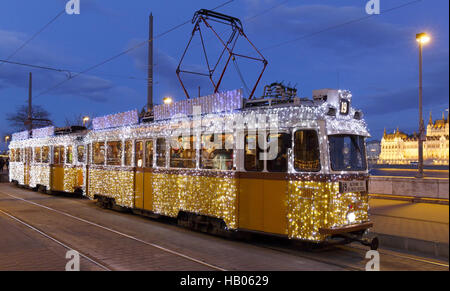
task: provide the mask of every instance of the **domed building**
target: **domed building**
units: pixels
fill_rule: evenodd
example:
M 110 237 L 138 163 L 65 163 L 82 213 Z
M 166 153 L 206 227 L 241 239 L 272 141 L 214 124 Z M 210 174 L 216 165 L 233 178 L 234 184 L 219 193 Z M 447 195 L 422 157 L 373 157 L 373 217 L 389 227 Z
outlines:
M 418 134 L 416 133 L 409 135 L 402 132 L 397 128 L 397 130 L 388 134 L 385 129 L 381 143 L 381 152 L 378 160 L 378 164 L 409 164 L 418 162 Z M 426 139 L 424 142 L 423 148 L 424 164 L 435 165 L 449 165 L 449 119 L 445 117 L 445 113 L 443 113 L 442 118 L 434 122 L 430 112 L 430 118 L 426 130 Z

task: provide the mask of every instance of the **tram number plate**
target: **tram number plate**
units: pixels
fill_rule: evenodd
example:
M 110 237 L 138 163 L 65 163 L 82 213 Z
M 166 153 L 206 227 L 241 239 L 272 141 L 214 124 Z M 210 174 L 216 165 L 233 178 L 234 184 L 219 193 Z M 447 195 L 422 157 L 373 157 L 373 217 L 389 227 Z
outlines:
M 355 181 L 340 181 L 339 184 L 339 191 L 340 193 L 357 192 L 366 192 L 367 190 L 367 184 L 365 180 L 359 180 Z

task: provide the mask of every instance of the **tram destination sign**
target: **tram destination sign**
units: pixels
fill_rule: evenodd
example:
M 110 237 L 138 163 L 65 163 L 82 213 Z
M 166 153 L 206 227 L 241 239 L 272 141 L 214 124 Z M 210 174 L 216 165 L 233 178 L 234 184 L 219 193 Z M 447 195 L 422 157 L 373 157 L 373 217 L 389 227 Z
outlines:
M 367 190 L 367 181 L 365 180 L 355 180 L 351 181 L 340 181 L 339 184 L 339 191 L 340 193 L 359 192 L 366 192 Z

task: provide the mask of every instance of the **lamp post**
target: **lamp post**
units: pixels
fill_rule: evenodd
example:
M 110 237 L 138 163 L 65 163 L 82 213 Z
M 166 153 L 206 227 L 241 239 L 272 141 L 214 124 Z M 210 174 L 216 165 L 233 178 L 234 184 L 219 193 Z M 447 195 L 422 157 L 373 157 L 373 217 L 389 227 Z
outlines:
M 424 125 L 423 121 L 422 94 L 423 89 L 422 84 L 422 57 L 423 45 L 428 43 L 431 39 L 430 36 L 425 33 L 416 34 L 416 39 L 419 45 L 419 130 L 418 153 L 418 169 L 417 178 L 421 178 L 424 176 L 423 173 L 423 142 L 425 138 Z
M 167 97 L 163 98 L 163 103 L 167 105 L 171 104 L 173 101 L 174 100 L 170 97 Z
M 89 116 L 85 116 L 85 118 L 84 116 L 82 120 L 83 122 L 83 127 L 85 127 L 86 123 L 89 122 L 90 118 Z

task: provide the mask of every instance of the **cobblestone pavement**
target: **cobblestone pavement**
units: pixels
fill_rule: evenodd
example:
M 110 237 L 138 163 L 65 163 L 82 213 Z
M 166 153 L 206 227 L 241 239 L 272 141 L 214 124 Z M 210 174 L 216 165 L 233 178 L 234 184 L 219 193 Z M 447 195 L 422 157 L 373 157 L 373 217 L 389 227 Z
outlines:
M 368 249 L 357 247 L 335 247 L 313 252 L 301 249 L 291 241 L 277 238 L 259 237 L 246 240 L 236 240 L 226 239 L 188 230 L 169 223 L 149 219 L 135 215 L 98 208 L 93 201 L 42 194 L 3 183 L 0 187 L 0 270 L 64 270 L 68 260 L 64 257 L 68 249 L 73 249 L 82 254 L 81 263 L 82 270 L 205 270 L 363 270 L 366 263 L 365 253 Z M 447 265 L 431 264 L 426 260 L 410 256 L 381 252 L 381 270 L 449 270 Z

